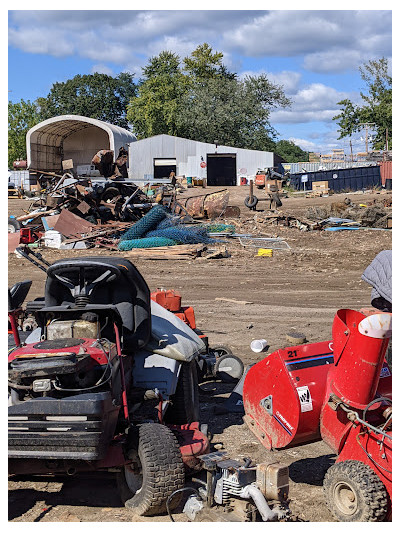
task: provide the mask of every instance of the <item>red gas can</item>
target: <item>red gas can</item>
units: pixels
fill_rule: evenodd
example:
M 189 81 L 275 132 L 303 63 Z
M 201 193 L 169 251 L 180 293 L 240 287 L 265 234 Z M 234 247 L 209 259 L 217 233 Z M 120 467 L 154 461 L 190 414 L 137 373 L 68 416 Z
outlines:
M 181 295 L 174 290 L 158 289 L 151 293 L 151 299 L 166 309 L 172 312 L 176 312 L 180 311 L 181 307 Z

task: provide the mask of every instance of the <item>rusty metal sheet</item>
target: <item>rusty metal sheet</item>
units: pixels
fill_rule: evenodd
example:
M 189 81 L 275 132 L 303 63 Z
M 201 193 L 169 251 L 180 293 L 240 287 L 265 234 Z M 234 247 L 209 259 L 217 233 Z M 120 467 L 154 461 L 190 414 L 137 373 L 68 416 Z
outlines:
M 68 237 L 80 233 L 86 233 L 90 232 L 94 225 L 88 221 L 72 213 L 67 209 L 63 209 L 60 214 L 58 219 L 54 226 L 54 230 L 59 231 L 63 236 Z
M 204 211 L 204 196 L 199 196 L 197 197 L 189 198 L 184 202 L 184 206 L 187 210 L 188 214 L 194 218 L 202 218 L 205 216 Z

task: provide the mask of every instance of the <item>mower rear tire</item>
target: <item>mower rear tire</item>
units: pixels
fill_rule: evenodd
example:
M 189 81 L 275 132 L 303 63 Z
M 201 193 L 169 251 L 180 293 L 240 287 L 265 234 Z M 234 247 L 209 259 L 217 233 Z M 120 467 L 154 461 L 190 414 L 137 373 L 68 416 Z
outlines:
M 383 483 L 376 474 L 369 466 L 362 462 L 353 460 L 348 460 L 334 464 L 328 470 L 323 481 L 324 491 L 328 508 L 337 520 L 343 522 L 376 522 L 383 521 L 387 515 L 388 511 L 388 499 L 387 492 Z
M 180 371 L 178 381 L 175 392 L 170 398 L 171 404 L 169 405 L 164 417 L 165 423 L 178 425 L 187 424 L 198 421 L 200 416 L 198 381 L 198 373 L 196 361 L 192 360 L 191 362 L 183 362 Z
M 16 218 L 9 217 L 8 220 L 8 233 L 14 233 L 20 230 L 21 226 L 18 220 L 14 219 Z
M 117 483 L 121 499 L 125 506 L 134 510 L 142 516 L 152 516 L 166 512 L 166 501 L 176 491 L 183 488 L 185 483 L 185 472 L 182 457 L 177 439 L 169 428 L 161 424 L 155 423 L 147 423 L 139 426 L 139 442 L 137 454 L 133 450 L 133 454 L 136 458 L 133 465 L 126 465 L 117 475 Z M 181 501 L 181 491 L 170 500 L 169 509 L 174 509 Z

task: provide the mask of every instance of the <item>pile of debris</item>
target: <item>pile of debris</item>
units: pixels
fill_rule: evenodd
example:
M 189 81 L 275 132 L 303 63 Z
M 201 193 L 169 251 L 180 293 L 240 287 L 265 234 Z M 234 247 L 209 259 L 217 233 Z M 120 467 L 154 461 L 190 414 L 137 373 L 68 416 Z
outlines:
M 333 203 L 328 207 L 317 206 L 308 208 L 306 214 L 307 218 L 319 224 L 323 229 L 336 228 L 364 228 L 391 229 L 392 216 L 391 199 L 386 199 L 382 201 L 375 200 L 364 203 L 355 204 L 347 198 L 342 202 Z
M 195 220 L 190 217 L 172 213 L 168 207 L 156 203 L 150 210 L 134 223 L 121 221 L 107 221 L 99 224 L 95 224 L 84 218 L 78 216 L 67 209 L 63 209 L 58 213 L 45 216 L 40 212 L 34 217 L 36 221 L 40 220 L 40 224 L 9 234 L 9 252 L 13 252 L 21 243 L 34 247 L 44 246 L 49 248 L 68 249 L 83 249 L 97 247 L 107 248 L 111 250 L 126 252 L 130 255 L 152 259 L 187 259 L 202 256 L 209 258 L 227 257 L 226 247 L 221 247 L 215 236 L 233 233 L 236 228 L 232 225 L 213 223 L 206 224 Z M 208 244 L 216 245 L 210 250 L 206 249 Z
M 141 188 L 129 180 L 126 167 L 127 152 L 121 149 L 115 163 L 113 150 L 99 150 L 92 159 L 92 165 L 101 175 L 101 179 L 94 179 L 90 176 L 78 176 L 74 170 L 72 160 L 62 161 L 64 174 L 30 169 L 30 172 L 38 174 L 38 182 L 41 188 L 40 197 L 34 200 L 25 215 L 9 218 L 9 234 L 9 251 L 13 251 L 20 244 L 37 244 L 59 248 L 85 248 L 95 246 L 103 246 L 113 249 L 126 250 L 182 244 L 188 245 L 211 242 L 207 235 L 207 229 L 198 227 L 196 229 L 183 227 L 182 224 L 193 224 L 199 219 L 216 219 L 230 210 L 230 216 L 240 216 L 240 209 L 228 206 L 229 193 L 226 189 L 210 193 L 201 194 L 191 193 L 181 184 L 147 184 Z M 142 231 L 141 237 L 148 240 L 139 242 L 137 237 L 124 232 L 128 230 L 136 232 L 130 226 L 143 220 L 146 231 Z M 159 228 L 157 224 L 148 224 L 154 217 L 156 213 L 164 213 L 162 218 L 167 218 Z

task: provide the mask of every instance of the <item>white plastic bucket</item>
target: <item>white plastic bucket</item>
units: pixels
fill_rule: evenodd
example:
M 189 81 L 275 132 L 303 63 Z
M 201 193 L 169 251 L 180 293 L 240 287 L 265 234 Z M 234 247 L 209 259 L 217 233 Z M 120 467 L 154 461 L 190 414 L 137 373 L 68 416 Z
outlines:
M 253 340 L 250 345 L 251 350 L 256 353 L 259 353 L 265 350 L 268 346 L 267 340 L 263 339 L 259 339 L 257 340 Z

